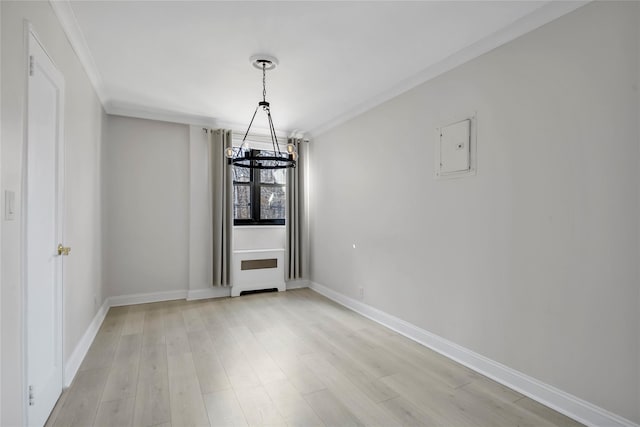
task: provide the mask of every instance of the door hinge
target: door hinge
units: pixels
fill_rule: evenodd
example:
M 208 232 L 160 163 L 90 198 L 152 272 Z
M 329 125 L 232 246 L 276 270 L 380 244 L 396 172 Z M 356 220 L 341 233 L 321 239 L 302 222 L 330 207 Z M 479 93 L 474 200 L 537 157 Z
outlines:
M 29 388 L 29 406 L 34 406 L 35 404 L 34 389 L 33 385 L 30 385 Z
M 31 55 L 29 57 L 29 76 L 33 76 L 34 70 L 34 57 L 35 56 Z

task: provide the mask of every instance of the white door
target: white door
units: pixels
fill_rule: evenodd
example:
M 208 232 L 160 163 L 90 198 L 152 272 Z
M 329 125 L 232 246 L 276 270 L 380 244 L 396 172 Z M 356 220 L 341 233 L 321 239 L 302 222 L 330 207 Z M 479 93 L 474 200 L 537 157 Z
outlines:
M 62 242 L 62 224 L 63 144 L 62 133 L 64 82 L 62 74 L 58 71 L 34 35 L 29 33 L 29 59 L 27 93 L 27 126 L 25 190 L 25 238 L 26 334 L 27 421 L 29 426 L 43 426 L 62 391 L 63 379 L 62 352 L 62 256 L 58 255 L 57 245 Z

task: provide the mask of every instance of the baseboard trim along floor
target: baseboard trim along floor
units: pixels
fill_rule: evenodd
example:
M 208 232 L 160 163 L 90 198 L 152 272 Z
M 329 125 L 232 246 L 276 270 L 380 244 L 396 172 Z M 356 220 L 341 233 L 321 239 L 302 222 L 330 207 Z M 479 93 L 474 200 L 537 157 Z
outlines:
M 94 318 L 78 343 L 70 356 L 67 360 L 64 367 L 64 382 L 63 386 L 65 389 L 70 386 L 98 332 L 105 318 L 110 307 L 109 303 L 109 299 L 106 299 L 94 317 Z
M 64 367 L 64 382 L 63 387 L 68 389 L 79 369 L 82 362 L 95 338 L 110 307 L 159 302 L 180 299 L 195 300 L 212 298 L 229 297 L 231 294 L 231 286 L 191 290 L 182 290 L 114 296 L 106 298 L 82 337 L 67 360 Z M 285 282 L 287 289 L 295 289 L 308 287 L 309 281 L 302 279 L 297 279 Z
M 640 427 L 633 422 L 561 390 L 481 355 L 403 320 L 375 308 L 369 305 L 339 293 L 323 285 L 310 281 L 309 288 L 345 307 L 350 309 L 451 359 L 514 390 L 579 422 L 591 427 Z
M 320 294 L 392 330 L 443 355 L 528 397 L 590 427 L 640 427 L 635 423 L 586 401 L 481 355 L 403 320 L 355 299 L 346 296 L 318 283 L 303 281 L 295 281 L 287 285 L 288 289 L 307 287 Z M 90 347 L 110 307 L 182 299 L 199 299 L 230 296 L 230 288 L 220 288 L 189 291 L 184 290 L 155 293 L 108 297 L 100 308 L 80 341 L 65 364 L 65 388 L 69 387 Z

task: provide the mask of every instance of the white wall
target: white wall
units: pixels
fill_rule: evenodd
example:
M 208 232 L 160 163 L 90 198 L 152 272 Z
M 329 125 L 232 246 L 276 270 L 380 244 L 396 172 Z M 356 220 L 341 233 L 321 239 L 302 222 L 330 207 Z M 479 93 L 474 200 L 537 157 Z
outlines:
M 639 226 L 638 29 L 640 25 L 639 3 L 594 2 L 414 89 L 314 139 L 312 144 L 311 199 L 313 218 L 311 230 L 311 280 L 356 299 L 358 286 L 364 287 L 364 302 L 499 362 L 639 423 L 640 379 Z M 435 128 L 466 117 L 478 111 L 478 176 L 436 181 L 433 176 Z
M 637 82 L 639 82 L 636 86 L 638 113 L 637 117 L 638 133 L 640 136 L 640 54 L 639 52 L 636 71 L 637 75 Z M 637 387 L 638 391 L 636 406 L 640 409 L 640 369 L 638 369 L 638 383 Z M 638 340 L 640 343 L 640 314 L 638 317 Z M 640 48 L 640 29 L 637 32 L 637 43 Z M 640 307 L 640 284 L 638 287 L 638 307 Z M 640 6 L 636 13 L 638 17 L 638 21 L 640 21 Z M 640 266 L 640 255 L 638 258 L 638 263 Z M 640 226 L 639 229 L 639 238 L 638 236 L 640 242 Z M 640 185 L 639 187 L 639 193 L 640 191 Z M 640 202 L 640 196 L 639 198 L 639 204 Z
M 2 350 L 1 339 L 0 341 L 0 422 L 2 419 L 2 386 L 1 388 L 2 380 Z M 0 132 L 0 190 L 4 188 L 2 184 L 2 132 Z M 0 48 L 2 45 L 2 7 L 0 7 Z M 0 53 L 0 95 L 2 92 L 2 56 Z M 2 261 L 1 252 L 0 253 L 0 289 L 2 289 Z M 0 101 L 0 123 L 2 123 L 2 104 Z M 2 324 L 2 317 L 0 314 L 0 336 L 1 338 Z M 4 201 L 0 203 L 1 208 L 0 212 L 4 212 Z M 2 226 L 0 226 L 0 243 L 2 240 Z M 1 290 L 0 292 L 0 308 L 2 305 Z M 0 250 L 1 251 L 1 245 Z
M 81 65 L 66 38 L 48 2 L 19 2 L 1 1 L 0 5 L 2 12 L 2 74 L 2 125 L 1 170 L 2 190 L 8 189 L 16 192 L 16 207 L 20 207 L 21 191 L 25 85 L 26 70 L 23 20 L 28 19 L 66 81 L 65 106 L 65 163 L 66 187 L 65 244 L 72 247 L 71 256 L 65 259 L 64 300 L 65 311 L 64 324 L 64 359 L 68 358 L 93 318 L 103 298 L 101 275 L 101 194 L 100 179 L 101 135 L 104 114 L 100 103 Z M 2 406 L 0 425 L 22 425 L 24 386 L 22 382 L 22 291 L 20 269 L 20 220 L 2 221 L 1 274 L 2 376 L 1 380 Z
M 210 186 L 209 163 L 209 146 L 208 137 L 202 126 L 191 125 L 189 129 L 189 184 L 190 188 L 189 247 L 189 291 L 193 297 L 195 291 L 205 295 L 207 291 L 211 292 L 212 276 L 212 230 Z
M 184 290 L 188 289 L 189 243 L 189 127 L 185 125 L 108 115 L 104 166 L 105 194 L 104 213 L 105 223 L 105 270 L 104 279 L 108 296 L 115 296 Z

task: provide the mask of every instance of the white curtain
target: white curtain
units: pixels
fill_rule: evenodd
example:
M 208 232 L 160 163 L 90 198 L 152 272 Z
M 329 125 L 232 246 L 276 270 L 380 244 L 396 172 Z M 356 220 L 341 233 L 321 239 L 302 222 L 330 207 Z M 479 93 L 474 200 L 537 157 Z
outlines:
M 217 129 L 208 131 L 210 147 L 210 166 L 212 213 L 212 234 L 213 248 L 212 252 L 213 278 L 213 286 L 230 286 L 231 255 L 232 241 L 233 211 L 232 201 L 233 197 L 232 176 L 231 168 L 227 163 L 227 159 L 225 155 L 225 149 L 232 146 L 232 131 L 223 129 Z
M 286 234 L 285 275 L 286 280 L 302 279 L 308 276 L 307 267 L 308 246 L 306 228 L 306 214 L 305 191 L 306 184 L 305 177 L 308 152 L 307 147 L 308 141 L 297 138 L 289 138 L 288 143 L 295 146 L 299 155 L 296 167 L 287 170 L 286 201 L 287 205 Z

